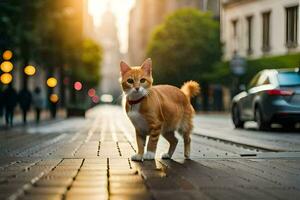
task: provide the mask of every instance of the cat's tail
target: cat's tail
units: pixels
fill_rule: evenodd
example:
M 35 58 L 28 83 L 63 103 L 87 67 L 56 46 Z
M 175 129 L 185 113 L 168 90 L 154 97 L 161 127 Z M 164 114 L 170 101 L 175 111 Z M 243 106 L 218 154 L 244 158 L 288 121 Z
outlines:
M 195 81 L 191 81 L 193 80 L 186 82 L 185 82 L 181 88 L 181 91 L 190 99 L 192 97 L 197 96 L 200 92 L 200 88 L 199 84 Z

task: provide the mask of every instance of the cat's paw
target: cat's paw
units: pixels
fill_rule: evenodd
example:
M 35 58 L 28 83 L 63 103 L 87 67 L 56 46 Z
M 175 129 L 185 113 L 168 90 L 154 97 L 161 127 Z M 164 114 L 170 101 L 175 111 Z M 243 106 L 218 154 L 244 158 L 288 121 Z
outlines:
M 150 151 L 148 151 L 143 155 L 143 159 L 146 160 L 153 160 L 155 157 L 155 153 Z
M 142 161 L 143 159 L 143 155 L 139 154 L 136 154 L 132 156 L 131 159 L 133 161 Z
M 164 159 L 170 159 L 172 157 L 167 153 L 163 153 L 165 154 L 162 154 L 161 158 Z

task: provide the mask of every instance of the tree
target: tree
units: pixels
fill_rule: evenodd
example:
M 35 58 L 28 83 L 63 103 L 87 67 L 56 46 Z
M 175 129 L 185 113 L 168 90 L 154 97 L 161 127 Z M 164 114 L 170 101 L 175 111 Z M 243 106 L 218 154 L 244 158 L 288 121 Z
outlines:
M 82 65 L 77 71 L 76 73 L 76 77 L 80 80 L 84 81 L 89 87 L 93 87 L 96 86 L 100 79 L 100 64 L 102 60 L 103 48 L 100 46 L 92 40 L 90 39 L 85 39 L 83 42 L 82 49 L 82 53 L 81 57 Z
M 181 86 L 185 81 L 193 79 L 194 80 L 199 81 L 202 88 L 202 94 L 205 98 L 203 99 L 204 109 L 207 105 L 207 99 L 208 83 L 210 80 L 211 74 L 214 73 L 214 64 L 220 60 L 221 54 L 219 35 L 219 27 L 218 22 L 214 20 L 211 13 L 203 12 L 193 8 L 185 8 L 176 11 L 165 19 L 164 23 L 159 26 L 153 33 L 147 48 L 147 55 L 152 58 L 154 64 L 153 68 L 154 80 L 158 83 L 166 83 Z

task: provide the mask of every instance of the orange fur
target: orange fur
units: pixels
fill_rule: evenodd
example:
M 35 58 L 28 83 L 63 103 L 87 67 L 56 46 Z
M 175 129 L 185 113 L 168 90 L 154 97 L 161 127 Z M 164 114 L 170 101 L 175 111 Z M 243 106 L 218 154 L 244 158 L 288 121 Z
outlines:
M 194 81 L 186 82 L 181 89 L 168 85 L 160 85 L 152 86 L 152 64 L 150 59 L 148 59 L 139 67 L 130 67 L 124 62 L 121 63 L 121 84 L 126 96 L 126 111 L 136 130 L 136 134 L 138 147 L 138 154 L 132 157 L 132 160 L 153 159 L 155 154 L 158 140 L 160 134 L 167 139 L 170 145 L 169 151 L 162 158 L 170 158 L 174 152 L 178 141 L 174 134 L 177 130 L 183 137 L 185 146 L 184 151 L 185 158 L 189 158 L 190 154 L 190 135 L 193 127 L 192 120 L 194 110 L 190 102 L 190 98 L 198 94 L 200 89 L 198 83 Z M 147 147 L 147 153 L 144 154 L 144 148 L 146 136 L 149 136 Z M 129 100 L 140 101 L 139 103 L 131 105 L 129 104 Z

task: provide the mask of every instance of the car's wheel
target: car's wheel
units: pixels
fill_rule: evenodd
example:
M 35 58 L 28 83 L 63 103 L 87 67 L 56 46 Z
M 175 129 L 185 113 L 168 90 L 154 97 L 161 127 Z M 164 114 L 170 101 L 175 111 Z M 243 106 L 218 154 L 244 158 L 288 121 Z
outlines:
M 235 128 L 243 128 L 244 126 L 244 121 L 241 120 L 240 111 L 237 105 L 233 105 L 232 112 L 232 120 L 234 124 Z
M 257 106 L 255 110 L 255 119 L 257 123 L 258 129 L 261 130 L 269 130 L 270 128 L 270 123 L 263 119 L 262 110 Z

